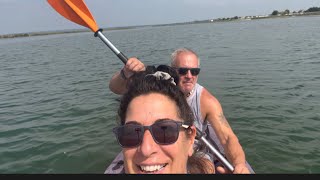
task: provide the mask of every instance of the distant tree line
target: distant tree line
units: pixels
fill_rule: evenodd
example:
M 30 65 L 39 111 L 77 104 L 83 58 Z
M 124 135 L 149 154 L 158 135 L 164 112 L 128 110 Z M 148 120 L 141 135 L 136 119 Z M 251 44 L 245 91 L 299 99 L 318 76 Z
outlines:
M 320 11 L 320 7 L 312 7 L 307 10 L 306 11 L 300 10 L 298 12 L 294 11 L 293 13 L 305 13 L 312 12 L 316 12 Z M 275 10 L 270 14 L 273 15 L 283 15 L 290 14 L 290 10 L 286 9 L 286 10 L 281 12 L 277 10 Z
M 307 10 L 304 12 L 313 12 L 320 11 L 320 7 L 312 7 Z

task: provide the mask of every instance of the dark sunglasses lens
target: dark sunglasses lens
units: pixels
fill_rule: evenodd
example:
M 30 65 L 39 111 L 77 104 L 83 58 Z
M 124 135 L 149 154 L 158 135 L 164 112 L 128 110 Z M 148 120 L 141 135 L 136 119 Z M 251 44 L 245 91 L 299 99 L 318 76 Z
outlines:
M 187 74 L 188 70 L 187 68 L 180 68 L 179 67 L 178 72 L 180 75 L 184 75 Z
M 200 68 L 179 68 L 178 71 L 180 75 L 186 75 L 190 69 L 191 74 L 194 76 L 198 75 L 200 72 Z
M 175 143 L 178 138 L 179 134 L 179 127 L 177 123 L 169 121 L 166 122 L 161 122 L 153 124 L 151 128 L 152 128 L 152 134 L 156 142 L 163 145 Z
M 194 68 L 189 70 L 192 72 L 190 73 L 195 76 L 199 74 L 200 70 L 199 68 Z
M 116 133 L 118 140 L 121 146 L 126 147 L 133 147 L 137 146 L 141 143 L 143 136 L 143 129 L 141 126 L 137 125 L 127 125 L 117 128 L 115 133 Z

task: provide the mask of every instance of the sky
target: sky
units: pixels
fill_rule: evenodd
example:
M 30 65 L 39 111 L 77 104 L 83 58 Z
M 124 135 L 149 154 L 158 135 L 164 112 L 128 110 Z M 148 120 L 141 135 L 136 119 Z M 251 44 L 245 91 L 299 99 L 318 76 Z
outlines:
M 320 0 L 84 0 L 84 1 L 94 18 L 99 28 L 106 28 L 126 26 L 162 24 L 221 18 L 226 17 L 258 15 L 270 15 L 274 10 L 283 11 L 287 9 L 293 11 L 306 10 L 311 7 L 320 7 Z M 86 29 L 86 28 L 66 19 L 55 11 L 46 0 L 0 0 L 0 35 L 7 34 L 35 32 L 60 30 L 79 29 Z

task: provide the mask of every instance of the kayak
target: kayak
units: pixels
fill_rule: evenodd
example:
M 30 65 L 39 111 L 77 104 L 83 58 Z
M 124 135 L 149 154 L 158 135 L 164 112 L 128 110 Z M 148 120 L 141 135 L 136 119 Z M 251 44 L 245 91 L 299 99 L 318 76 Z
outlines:
M 105 174 L 123 174 L 124 172 L 124 168 L 123 164 L 124 164 L 122 151 L 118 153 L 118 154 L 107 168 L 104 173 Z M 211 126 L 208 126 L 208 129 L 206 133 L 206 134 L 210 135 L 205 138 L 213 145 L 216 150 L 220 152 L 221 155 L 225 157 L 224 154 L 224 150 L 213 129 Z M 214 158 L 214 162 L 215 167 L 220 166 L 222 166 L 223 163 L 218 160 L 218 158 Z M 252 175 L 256 173 L 254 171 L 250 164 L 246 161 L 246 164 Z M 212 152 L 212 156 L 215 157 L 215 156 Z

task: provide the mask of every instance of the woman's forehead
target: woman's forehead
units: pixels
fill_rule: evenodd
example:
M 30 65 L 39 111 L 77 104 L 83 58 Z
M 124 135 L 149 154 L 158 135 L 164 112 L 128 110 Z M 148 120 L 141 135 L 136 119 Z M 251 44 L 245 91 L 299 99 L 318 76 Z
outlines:
M 126 116 L 127 121 L 126 123 L 129 121 L 134 121 L 139 122 L 142 124 L 151 124 L 160 119 L 178 119 L 178 109 L 174 101 L 169 98 L 169 97 L 156 93 L 151 93 L 151 94 L 139 96 L 135 98 L 130 102 Z

